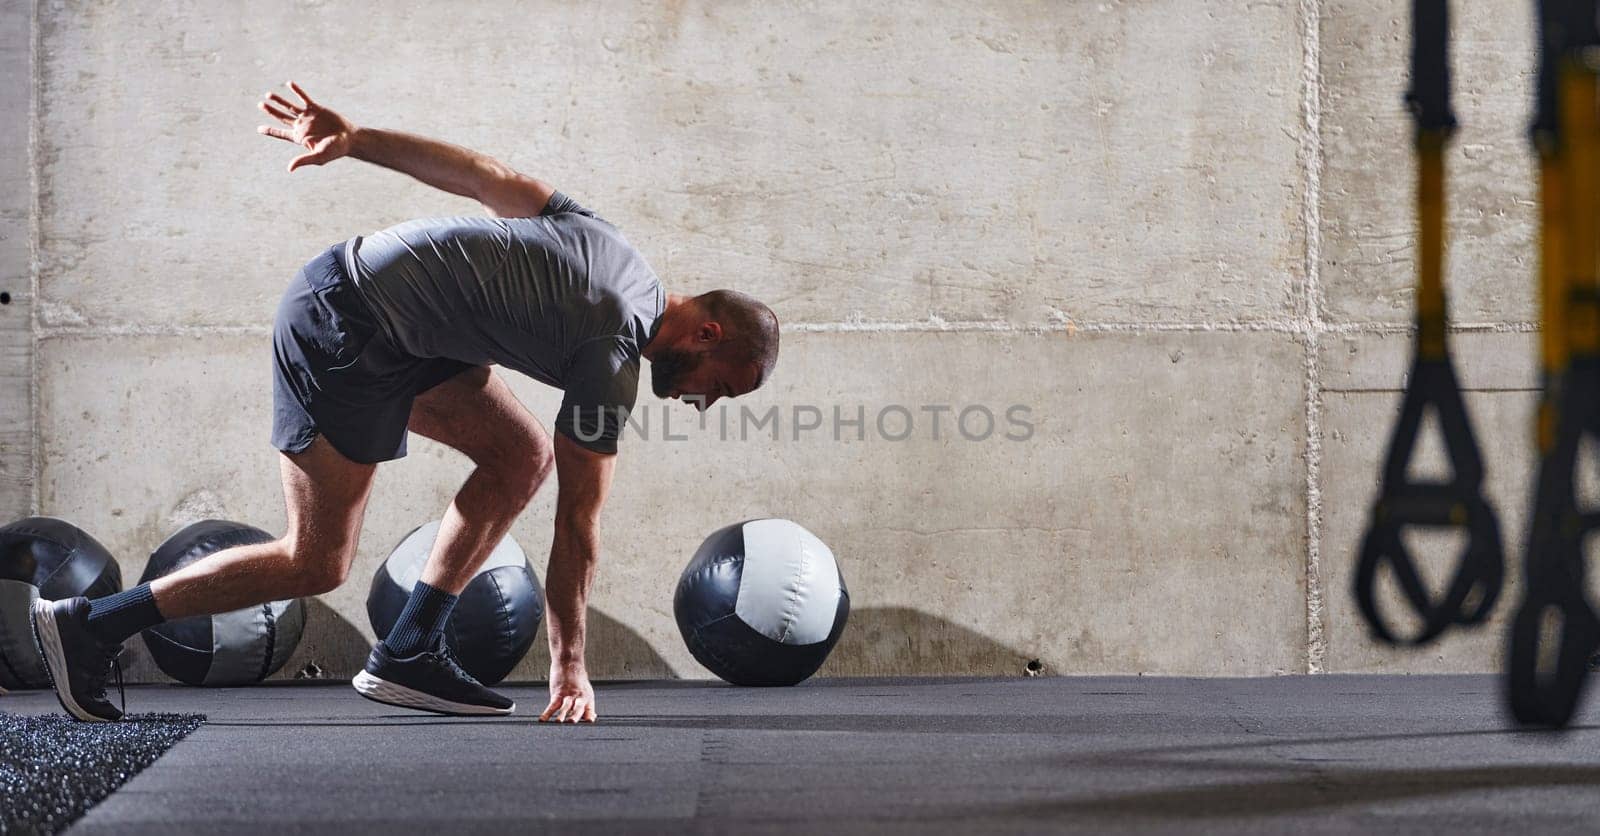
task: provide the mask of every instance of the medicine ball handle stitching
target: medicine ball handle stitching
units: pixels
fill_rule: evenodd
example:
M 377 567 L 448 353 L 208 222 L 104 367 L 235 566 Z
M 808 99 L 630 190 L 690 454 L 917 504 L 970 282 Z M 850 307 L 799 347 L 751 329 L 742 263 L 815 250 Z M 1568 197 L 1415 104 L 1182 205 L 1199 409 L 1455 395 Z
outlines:
M 42 589 L 52 581 L 62 572 L 68 567 L 77 554 L 77 550 L 65 547 L 64 544 L 54 543 L 54 545 L 61 546 L 68 554 L 68 558 L 62 561 L 47 575 L 36 584 L 38 588 Z
M 706 655 L 718 666 L 728 670 L 749 670 L 746 666 L 716 650 L 716 646 L 704 639 L 704 631 L 729 621 L 739 624 L 744 623 L 736 614 L 731 613 L 712 620 L 685 637 L 691 653 L 701 665 L 719 678 L 731 684 L 742 687 L 771 687 L 775 685 L 789 686 L 808 679 L 826 662 L 826 654 L 831 651 L 843 629 L 847 618 L 836 621 L 829 633 L 822 641 L 799 645 L 787 645 L 790 649 L 807 649 L 825 647 L 824 657 L 813 670 L 797 680 L 778 682 L 760 677 L 736 677 L 717 672 L 699 658 L 700 653 Z M 844 608 L 848 610 L 847 598 L 840 598 Z M 771 641 L 766 636 L 758 634 L 764 640 Z
M 69 544 L 56 537 L 54 532 L 46 532 L 41 529 L 33 538 L 37 541 L 46 542 L 59 548 L 69 556 L 59 563 L 51 573 L 41 580 L 35 587 L 42 589 L 59 574 L 67 569 L 77 556 L 84 553 L 83 547 L 86 543 L 81 541 L 98 542 L 87 536 L 87 532 L 83 532 L 79 528 L 78 533 L 84 535 L 77 544 Z M 115 563 L 115 557 L 101 546 L 99 555 L 106 557 L 110 562 Z M 75 527 L 65 521 L 59 521 L 64 525 Z
M 208 647 L 199 647 L 179 641 L 164 633 L 160 632 L 158 628 L 149 628 L 141 632 L 141 636 L 148 634 L 154 635 L 160 640 L 176 648 L 198 654 L 208 655 L 213 651 Z M 206 616 L 190 616 L 190 618 L 198 618 Z
M 1483 465 L 1448 351 L 1447 297 L 1444 286 L 1444 153 L 1457 124 L 1450 105 L 1448 0 L 1418 0 L 1413 4 L 1412 83 L 1405 100 L 1415 122 L 1415 147 L 1418 159 L 1417 206 L 1419 250 L 1416 293 L 1414 360 L 1400 415 L 1391 436 L 1380 489 L 1361 548 L 1353 586 L 1359 610 L 1375 637 L 1387 643 L 1423 644 L 1438 637 L 1453 624 L 1473 624 L 1484 620 L 1498 597 L 1504 579 L 1503 552 L 1496 516 L 1482 493 Z M 1465 529 L 1468 540 L 1446 594 L 1439 601 L 1432 600 L 1400 535 L 1405 526 Z M 1453 475 L 1446 483 L 1413 483 L 1406 475 L 1422 425 L 1422 417 L 1430 405 L 1437 416 Z M 1385 562 L 1396 572 L 1405 600 L 1425 624 L 1419 634 L 1402 640 L 1383 620 L 1376 603 L 1377 570 Z
M 262 658 L 262 662 L 259 672 L 255 678 L 257 682 L 263 681 L 269 676 L 275 651 L 276 631 L 276 619 L 272 611 L 272 602 L 267 602 L 261 606 L 265 620 L 265 652 Z
M 706 558 L 700 566 L 696 567 L 691 571 L 687 571 L 680 579 L 678 586 L 680 588 L 686 585 L 690 577 L 694 575 L 702 575 L 722 565 L 742 560 L 744 556 L 736 553 L 722 554 Z
M 728 669 L 734 669 L 740 667 L 735 660 L 731 660 L 719 652 L 710 644 L 700 639 L 700 633 L 704 630 L 715 625 L 731 619 L 737 619 L 737 613 L 730 613 L 708 622 L 695 630 L 695 640 L 702 652 L 709 656 L 721 666 Z M 714 669 L 711 673 L 721 677 Z
M 690 585 L 691 578 L 704 577 L 713 574 L 718 567 L 743 560 L 744 555 L 735 553 L 729 553 L 706 558 L 701 565 L 685 572 L 680 578 L 674 597 L 676 599 L 679 593 Z M 735 601 L 735 608 L 733 612 L 723 615 L 695 627 L 698 631 L 723 620 L 737 615 L 737 606 Z
M 34 516 L 0 527 L 0 533 L 13 533 L 26 536 L 30 541 L 43 542 L 55 546 L 67 553 L 74 554 L 80 551 L 82 546 L 90 542 L 100 546 L 100 551 L 105 552 L 104 548 L 85 531 L 72 523 L 55 517 Z M 78 542 L 74 544 L 65 541 L 60 535 L 65 532 L 72 534 Z M 48 525 L 40 525 L 40 521 L 54 524 Z
M 153 658 L 157 653 L 152 646 L 154 644 L 163 643 L 169 646 L 198 655 L 209 653 L 209 648 L 205 649 L 197 648 L 175 640 L 154 629 L 148 629 L 141 632 L 141 637 L 150 651 Z M 204 686 L 203 676 L 198 682 L 170 673 L 157 662 L 157 667 L 166 675 L 172 679 L 182 683 L 200 687 Z
M 791 634 L 801 606 L 800 583 L 804 578 L 810 556 L 804 538 L 796 537 L 800 556 L 795 573 L 786 591 L 786 598 L 788 605 L 781 614 L 778 642 L 782 645 Z
M 496 607 L 495 620 L 498 628 L 494 634 L 497 650 L 503 650 L 508 654 L 513 648 L 510 638 L 515 626 L 510 619 L 507 606 Z M 506 600 L 505 590 L 494 576 L 494 571 L 484 573 L 484 576 L 493 587 L 497 598 L 502 601 Z M 516 664 L 520 664 L 522 660 L 518 659 Z

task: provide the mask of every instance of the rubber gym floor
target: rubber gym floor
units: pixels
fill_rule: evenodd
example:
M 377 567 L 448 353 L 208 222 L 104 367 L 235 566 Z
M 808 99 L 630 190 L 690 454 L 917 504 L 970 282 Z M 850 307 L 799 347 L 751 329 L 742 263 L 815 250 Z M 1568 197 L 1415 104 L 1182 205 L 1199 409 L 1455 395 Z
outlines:
M 528 712 L 544 694 L 537 684 L 509 688 L 521 712 L 510 718 L 474 720 L 405 713 L 361 699 L 342 683 L 282 684 L 232 690 L 140 685 L 127 691 L 130 712 L 201 712 L 208 721 L 87 813 L 68 832 L 82 834 L 245 832 L 369 833 L 416 832 L 1028 833 L 1249 832 L 1343 833 L 1373 829 L 1411 833 L 1595 832 L 1600 826 L 1600 711 L 1592 702 L 1565 733 L 1518 731 L 1502 717 L 1497 676 L 1338 676 L 1249 679 L 1106 678 L 932 679 L 827 679 L 784 689 L 744 689 L 699 682 L 605 682 L 599 692 L 605 716 L 594 726 L 542 726 Z M 0 709 L 13 714 L 53 714 L 58 708 L 49 692 L 0 697 Z

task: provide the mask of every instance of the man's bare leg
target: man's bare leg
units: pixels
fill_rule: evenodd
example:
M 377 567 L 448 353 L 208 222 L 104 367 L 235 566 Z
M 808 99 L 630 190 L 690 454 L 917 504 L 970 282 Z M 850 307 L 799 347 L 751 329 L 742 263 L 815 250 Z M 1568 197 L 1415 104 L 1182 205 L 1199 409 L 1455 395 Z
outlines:
M 322 594 L 343 584 L 353 560 L 376 465 L 352 462 L 320 436 L 302 453 L 281 455 L 281 468 L 288 518 L 287 532 L 279 540 L 222 550 L 150 584 L 160 613 L 169 620 L 196 615 L 222 613 L 270 601 Z
M 507 384 L 485 366 L 461 374 L 423 393 L 415 402 L 408 428 L 461 452 L 477 464 L 446 511 L 421 580 L 438 589 L 458 596 L 553 470 L 554 452 L 550 437 L 538 420 L 521 404 Z
M 409 658 L 435 646 L 462 591 L 549 474 L 554 451 L 544 430 L 517 400 L 506 385 L 485 366 L 465 371 L 423 393 L 414 403 L 409 423 L 410 430 L 441 442 L 465 454 L 477 465 L 445 512 L 427 564 L 385 639 L 385 650 L 398 658 Z
M 474 681 L 451 662 L 442 636 L 458 596 L 550 472 L 554 451 L 544 430 L 488 368 L 481 367 L 461 373 L 416 398 L 408 428 L 464 453 L 477 465 L 447 510 L 429 560 L 388 636 L 384 637 L 352 684 L 363 696 L 393 705 L 450 714 L 510 714 L 515 703 Z
M 337 452 L 325 439 L 317 438 L 304 452 L 283 455 L 282 470 L 288 514 L 288 532 L 278 541 L 224 550 L 160 580 L 93 601 L 82 598 L 36 602 L 31 614 L 35 635 L 60 702 L 68 713 L 83 721 L 101 722 L 119 720 L 123 713 L 105 699 L 105 682 L 115 655 L 134 633 L 168 619 L 225 612 L 257 604 L 329 591 L 343 581 L 353 557 L 375 466 L 354 463 Z

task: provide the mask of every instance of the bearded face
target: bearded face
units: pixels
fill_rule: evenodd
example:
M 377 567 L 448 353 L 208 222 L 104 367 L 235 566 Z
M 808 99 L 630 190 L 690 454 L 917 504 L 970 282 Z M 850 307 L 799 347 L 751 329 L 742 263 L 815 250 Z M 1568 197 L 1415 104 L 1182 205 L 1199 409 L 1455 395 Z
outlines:
M 663 349 L 651 362 L 651 376 L 652 390 L 657 397 L 669 398 L 675 390 L 680 390 L 686 378 L 697 369 L 704 359 L 703 355 L 672 349 Z

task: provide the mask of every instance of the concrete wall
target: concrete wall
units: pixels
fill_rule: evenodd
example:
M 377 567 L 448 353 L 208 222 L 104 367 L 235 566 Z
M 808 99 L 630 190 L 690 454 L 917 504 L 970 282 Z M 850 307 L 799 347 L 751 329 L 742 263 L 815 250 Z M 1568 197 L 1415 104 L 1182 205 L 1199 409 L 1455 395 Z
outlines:
M 31 10 L 26 4 L 6 0 L 0 8 L 0 520 L 27 515 L 35 503 L 33 382 L 34 378 L 33 289 L 34 190 L 32 182 L 31 141 L 34 90 L 33 65 L 34 26 Z
M 255 97 L 290 76 L 358 121 L 433 134 L 496 154 L 562 188 L 624 228 L 676 293 L 733 285 L 769 299 L 788 325 L 779 372 L 749 408 L 781 410 L 781 438 L 721 439 L 714 427 L 666 441 L 658 422 L 692 425 L 692 414 L 644 398 L 659 431 L 624 443 L 596 595 L 590 668 L 598 676 L 705 676 L 683 649 L 670 616 L 671 585 L 703 535 L 752 515 L 788 516 L 812 528 L 840 554 L 856 610 L 827 674 L 1017 674 L 1036 658 L 1046 671 L 1248 675 L 1327 670 L 1483 670 L 1495 667 L 1498 630 L 1452 639 L 1423 654 L 1382 653 L 1368 645 L 1348 606 L 1348 572 L 1405 364 L 1411 258 L 1408 133 L 1401 107 L 1406 11 L 1399 0 L 1082 3 L 488 3 L 125 4 L 5 2 L 6 66 L 36 54 L 36 73 L 5 73 L 5 115 L 38 135 L 26 172 L 16 143 L 0 143 L 0 183 L 38 181 L 21 200 L 7 187 L 0 280 L 38 288 L 32 336 L 1 358 L 0 445 L 38 442 L 20 461 L 0 457 L 0 505 L 70 517 L 103 539 L 136 578 L 150 549 L 181 523 L 209 514 L 281 529 L 283 505 L 268 435 L 270 315 L 293 269 L 329 242 L 416 216 L 476 211 L 472 205 L 352 161 L 285 175 L 290 148 L 256 136 Z M 1532 339 L 1530 177 L 1520 134 L 1526 118 L 1526 2 L 1461 3 L 1461 137 L 1454 150 L 1458 338 L 1502 508 L 1517 513 L 1525 501 Z M 365 579 L 406 531 L 441 512 L 468 465 L 451 452 L 417 439 L 410 458 L 381 469 L 352 583 L 314 605 L 312 628 L 291 666 L 348 675 L 366 652 Z M 920 406 L 1027 406 L 1031 437 L 969 441 Z M 541 497 L 514 530 L 531 553 L 548 548 L 552 497 Z M 911 439 L 886 441 L 871 419 L 894 404 L 918 415 Z M 833 407 L 868 415 L 867 440 L 832 438 Z M 527 404 L 548 421 L 556 393 L 513 378 Z M 793 436 L 795 407 L 823 409 L 824 428 Z M 0 308 L 0 338 L 29 318 Z M 38 409 L 14 407 L 35 381 Z M 16 243 L 37 228 L 33 261 Z M 518 675 L 542 676 L 542 651 Z

